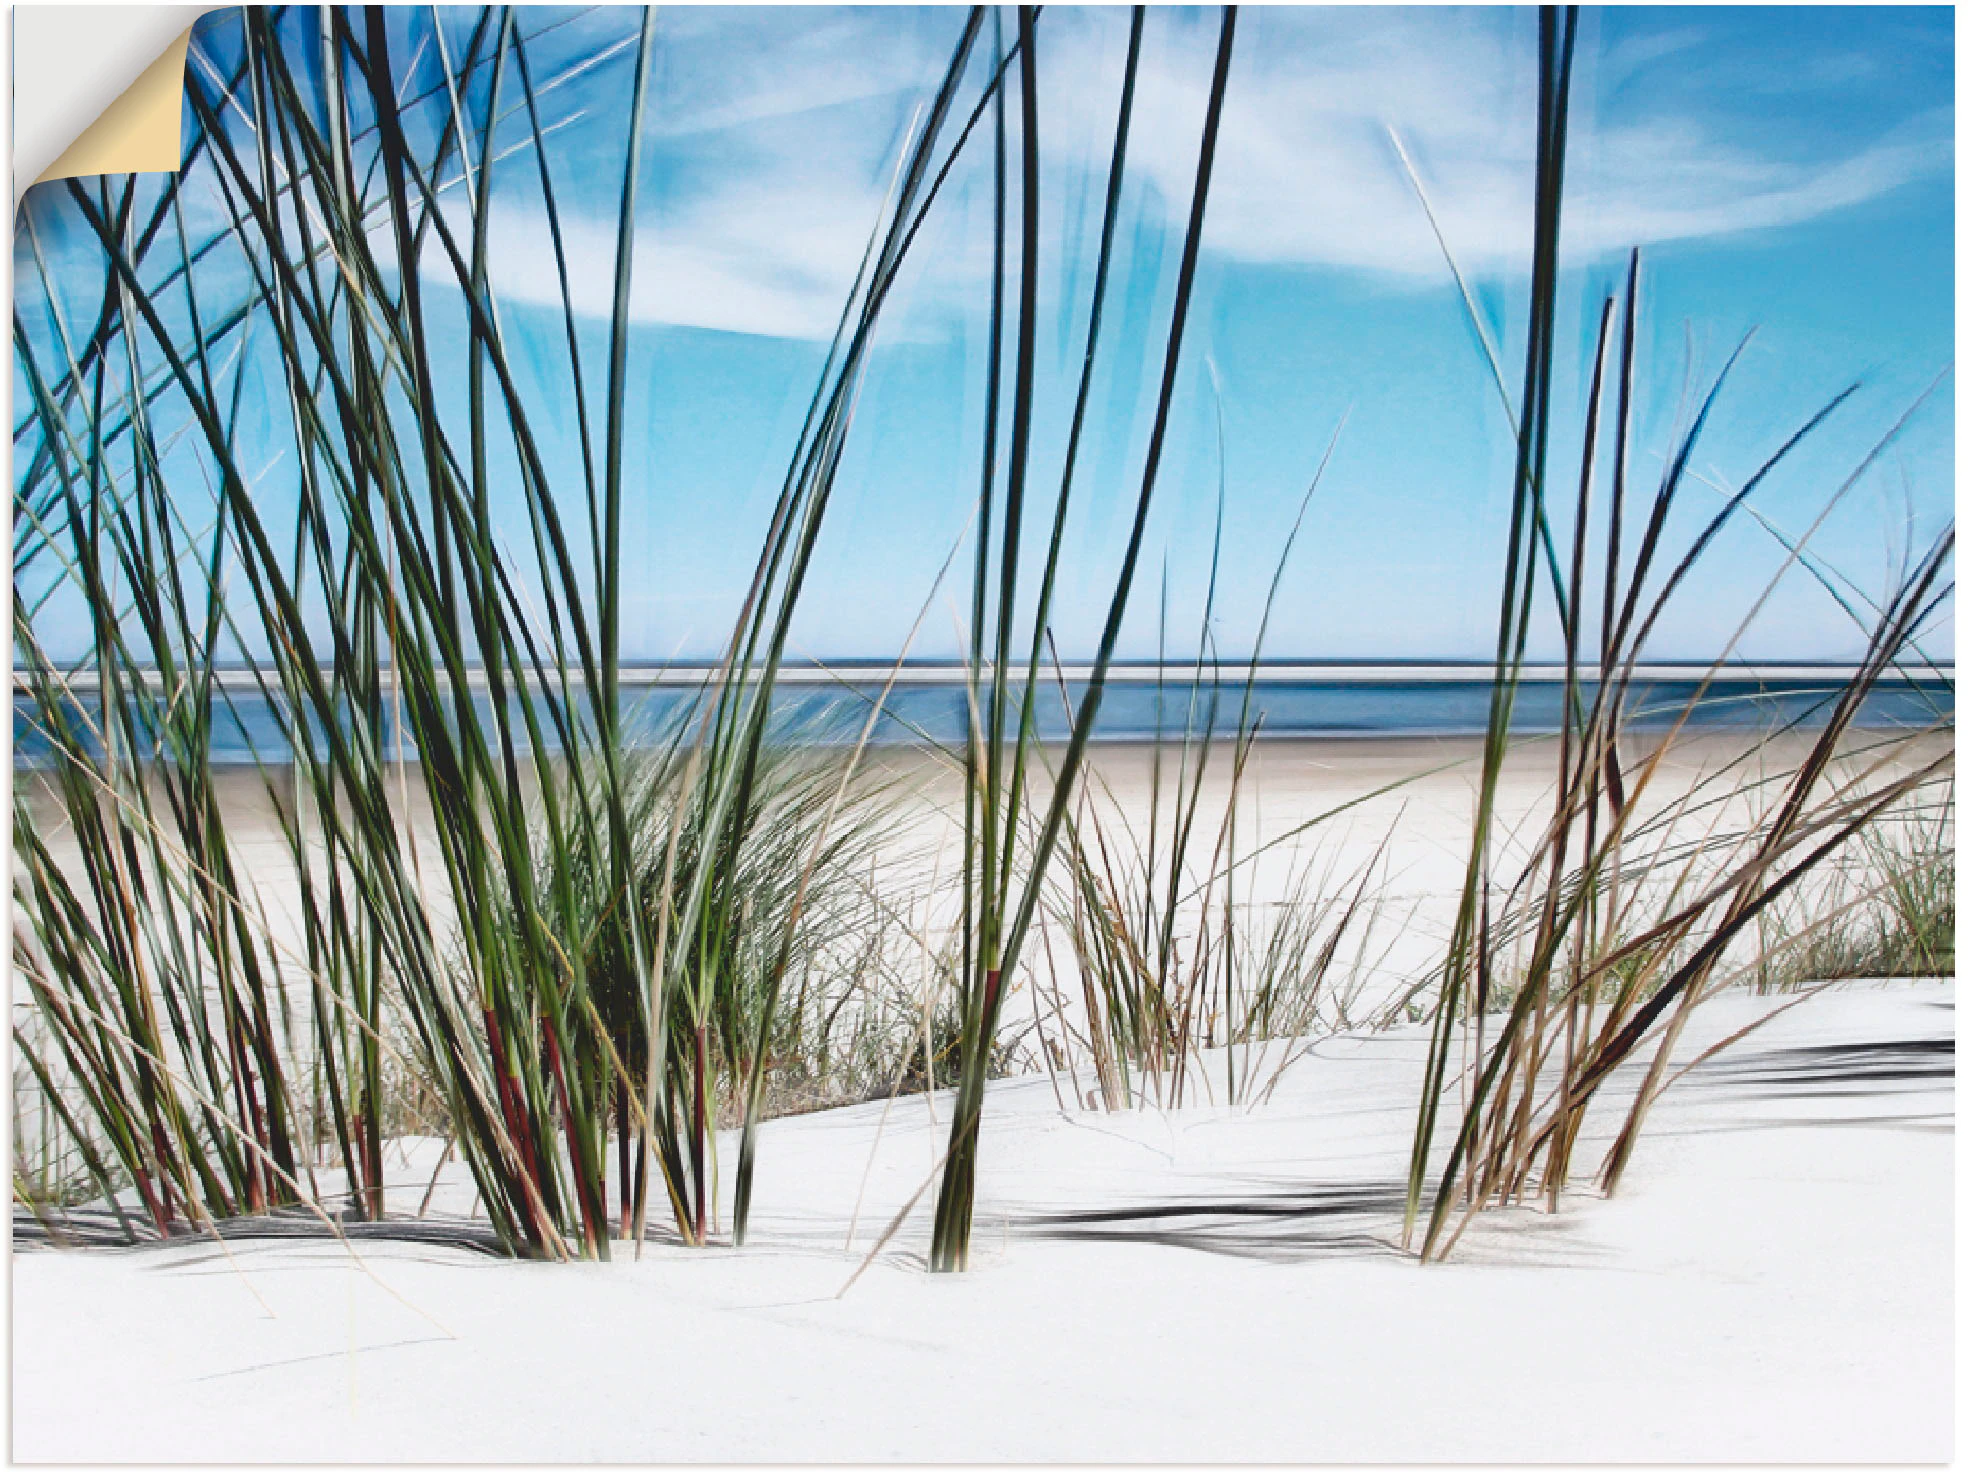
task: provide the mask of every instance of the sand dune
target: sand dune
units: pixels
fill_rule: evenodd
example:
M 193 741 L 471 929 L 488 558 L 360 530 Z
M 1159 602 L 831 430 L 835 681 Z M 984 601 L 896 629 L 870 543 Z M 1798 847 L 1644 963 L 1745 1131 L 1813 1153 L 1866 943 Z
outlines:
M 1669 1091 L 1618 1199 L 1575 1198 L 1557 1217 L 1520 1209 L 1485 1217 L 1449 1263 L 1422 1268 L 1398 1252 L 1398 1190 L 1424 1042 L 1417 1029 L 1328 1039 L 1292 1067 L 1264 1108 L 1064 1115 L 1042 1077 L 995 1085 L 987 1114 L 973 1273 L 934 1279 L 921 1270 L 929 1211 L 920 1202 L 857 1282 L 846 1284 L 935 1163 L 948 1101 L 923 1095 L 767 1124 L 755 1244 L 741 1251 L 652 1246 L 642 1261 L 565 1267 L 499 1261 L 449 1247 L 362 1243 L 359 1266 L 332 1242 L 195 1242 L 101 1253 L 26 1252 L 14 1258 L 14 1456 L 26 1460 L 1337 1460 L 1945 1460 L 1952 1450 L 1953 983 L 1853 983 L 1789 1011 Z M 1689 1033 L 1688 1052 L 1779 1004 L 1737 993 L 1705 1006 Z M 395 1204 L 414 1208 L 436 1154 L 434 1142 L 410 1149 Z M 434 1211 L 459 1210 L 469 1191 L 451 1166 Z

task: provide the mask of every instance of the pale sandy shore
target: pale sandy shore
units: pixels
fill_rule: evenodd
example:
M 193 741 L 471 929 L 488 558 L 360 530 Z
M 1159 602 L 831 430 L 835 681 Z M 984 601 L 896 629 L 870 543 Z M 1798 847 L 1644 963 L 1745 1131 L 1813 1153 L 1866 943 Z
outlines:
M 1482 767 L 1481 741 L 1470 737 L 1259 741 L 1237 780 L 1227 744 L 1214 746 L 1204 767 L 1190 859 L 1192 881 L 1233 854 L 1237 861 L 1236 902 L 1253 911 L 1351 891 L 1370 871 L 1371 935 L 1360 949 L 1357 1016 L 1403 992 L 1441 963 L 1469 862 Z M 1683 734 L 1662 751 L 1657 739 L 1623 742 L 1622 759 L 1633 802 L 1629 864 L 1701 839 L 1749 831 L 1772 810 L 1814 738 L 1804 732 L 1759 739 L 1733 731 Z M 1120 853 L 1135 856 L 1147 846 L 1151 790 L 1161 783 L 1160 847 L 1166 854 L 1176 795 L 1184 784 L 1176 751 L 1156 755 L 1149 746 L 1118 744 L 1094 749 L 1086 792 Z M 1514 743 L 1495 794 L 1493 877 L 1506 888 L 1514 880 L 1552 815 L 1560 750 L 1555 738 Z M 917 873 L 940 864 L 945 876 L 959 851 L 963 786 L 947 765 L 891 755 L 884 760 L 905 788 L 921 793 L 902 843 Z M 1861 731 L 1849 734 L 1816 792 L 1820 799 L 1844 783 L 1875 787 L 1950 754 L 1952 736 Z M 1235 841 L 1217 850 L 1235 787 Z
M 1377 989 L 1393 991 L 1440 959 L 1467 864 L 1481 768 L 1481 742 L 1467 736 L 1258 741 L 1237 790 L 1238 901 L 1260 907 L 1284 901 L 1298 876 L 1312 872 L 1326 893 L 1347 887 L 1372 864 L 1383 944 L 1371 948 Z M 1634 829 L 1658 822 L 1658 834 L 1638 849 L 1671 836 L 1748 827 L 1776 798 L 1772 779 L 1797 762 L 1811 738 L 1800 733 L 1755 743 L 1737 732 L 1688 734 L 1675 741 L 1638 795 Z M 905 895 L 939 879 L 946 893 L 934 911 L 947 926 L 955 921 L 953 880 L 961 838 L 962 780 L 951 762 L 895 748 L 876 748 L 867 756 L 863 774 L 895 788 L 887 882 Z M 237 768 L 221 772 L 220 786 L 244 869 L 259 878 L 271 920 L 293 945 L 299 939 L 292 865 L 273 807 L 294 801 L 288 779 Z M 1505 764 L 1496 797 L 1497 872 L 1507 875 L 1549 816 L 1559 752 L 1555 739 L 1519 741 Z M 1115 744 L 1093 748 L 1086 790 L 1121 846 L 1146 838 L 1156 759 L 1145 745 Z M 1848 738 L 1828 780 L 1885 781 L 1949 750 L 1948 736 L 1895 737 L 1859 731 Z M 1229 747 L 1218 742 L 1205 760 L 1191 864 L 1205 867 L 1212 855 L 1234 783 Z M 422 783 L 413 767 L 390 775 L 390 798 L 421 842 L 433 876 L 440 873 Z M 1163 845 L 1174 795 L 1183 782 L 1177 751 L 1161 757 Z M 1654 747 L 1638 740 L 1623 748 L 1630 783 L 1646 767 Z M 440 924 L 447 923 L 450 897 L 434 882 L 426 893 Z M 1049 793 L 1045 761 L 1032 774 L 1035 804 Z M 50 812 L 29 785 L 30 801 Z
M 756 1242 L 742 1251 L 651 1248 L 642 1261 L 568 1267 L 491 1260 L 443 1247 L 364 1244 L 358 1263 L 331 1242 L 190 1242 L 128 1251 L 22 1253 L 13 1259 L 13 1455 L 25 1461 L 616 1460 L 1089 1461 L 1946 1461 L 1953 1439 L 1953 983 L 1852 983 L 1788 1012 L 1668 1092 L 1618 1199 L 1574 1198 L 1558 1216 L 1519 1209 L 1486 1217 L 1449 1263 L 1422 1268 L 1399 1252 L 1396 1198 L 1424 1045 L 1417 1029 L 1329 1039 L 1293 1067 L 1267 1106 L 1092 1117 L 1060 1113 L 1043 1078 L 995 1086 L 988 1109 L 974 1272 L 938 1279 L 921 1270 L 928 1212 L 920 1205 L 851 1287 L 877 1236 L 919 1188 L 941 1146 L 948 1101 L 922 1096 L 767 1124 Z M 1738 993 L 1704 1007 L 1689 1035 L 1690 1051 L 1776 1005 Z M 424 1144 L 402 1165 L 402 1204 L 413 1210 L 436 1151 Z M 465 1188 L 452 1167 L 437 1209 L 461 1209 Z
M 1239 852 L 1266 845 L 1277 861 L 1324 848 L 1345 872 L 1389 841 L 1389 874 L 1395 889 L 1424 895 L 1452 891 L 1461 883 L 1480 774 L 1482 746 L 1477 738 L 1456 736 L 1262 740 L 1254 743 L 1239 789 Z M 1665 815 L 1692 792 L 1740 794 L 1731 813 L 1749 814 L 1762 782 L 1792 767 L 1813 739 L 1806 732 L 1756 740 L 1732 731 L 1680 735 L 1662 758 L 1641 799 L 1645 815 Z M 900 797 L 895 812 L 898 848 L 946 843 L 961 822 L 962 782 L 954 761 L 904 748 L 873 748 L 863 757 L 863 775 L 892 782 Z M 293 811 L 293 782 L 283 773 L 236 766 L 216 770 L 232 833 L 256 873 L 275 877 L 289 863 L 275 808 Z M 1496 800 L 1497 821 L 1505 833 L 1525 832 L 1548 816 L 1560 748 L 1554 737 L 1519 739 L 1504 765 Z M 1115 742 L 1090 748 L 1087 790 L 1144 834 L 1156 762 L 1151 746 Z M 1951 750 L 1952 735 L 1858 731 L 1846 737 L 1830 780 L 1864 772 L 1881 781 Z M 387 781 L 390 802 L 430 844 L 429 805 L 414 765 L 390 766 Z M 1208 832 L 1227 801 L 1233 783 L 1230 746 L 1217 741 L 1205 758 L 1200 809 Z M 59 834 L 58 811 L 33 773 L 22 772 L 18 781 L 29 807 Z M 1628 783 L 1634 783 L 1657 747 L 1640 738 L 1621 746 Z M 1164 803 L 1182 783 L 1181 752 L 1172 745 L 1161 756 Z M 1058 750 L 1048 747 L 1030 774 L 1034 802 L 1043 801 Z

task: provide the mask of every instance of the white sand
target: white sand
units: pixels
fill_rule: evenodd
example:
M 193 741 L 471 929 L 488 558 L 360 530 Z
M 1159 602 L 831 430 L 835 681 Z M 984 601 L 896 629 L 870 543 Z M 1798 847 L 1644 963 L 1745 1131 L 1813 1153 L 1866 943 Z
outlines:
M 1349 1017 L 1362 1020 L 1440 965 L 1463 884 L 1481 769 L 1481 742 L 1466 736 L 1261 741 L 1254 746 L 1238 797 L 1236 902 L 1249 914 L 1288 900 L 1295 878 L 1309 874 L 1320 897 L 1347 896 L 1371 864 L 1370 905 L 1347 939 L 1333 983 L 1360 989 Z M 1644 791 L 1636 792 L 1630 864 L 1670 840 L 1751 829 L 1781 793 L 1757 778 L 1795 765 L 1812 738 L 1796 734 L 1766 739 L 1755 750 L 1741 732 L 1685 734 L 1669 748 Z M 933 943 L 956 926 L 963 801 L 960 777 L 944 765 L 899 749 L 880 749 L 870 756 L 871 774 L 892 778 L 901 794 L 877 885 Z M 304 1016 L 309 983 L 304 968 L 299 885 L 262 776 L 245 768 L 222 772 L 219 785 L 242 871 L 254 875 L 290 988 Z M 1558 751 L 1555 739 L 1525 739 L 1513 746 L 1496 792 L 1497 873 L 1513 876 L 1550 816 Z M 1117 743 L 1093 751 L 1091 784 L 1122 867 L 1148 833 L 1151 748 Z M 1882 732 L 1850 735 L 1830 781 L 1868 772 L 1873 783 L 1904 775 L 1948 749 L 1947 735 L 1904 736 L 1881 758 Z M 1219 742 L 1209 758 L 1189 858 L 1192 881 L 1199 881 L 1213 859 L 1232 784 L 1229 747 Z M 420 776 L 412 769 L 401 775 L 402 806 L 429 869 L 425 897 L 440 932 L 453 915 Z M 58 859 L 74 861 L 59 813 L 32 783 L 26 801 L 40 814 Z M 1160 845 L 1165 852 L 1178 778 L 1175 756 L 1165 756 Z M 1623 746 L 1630 786 L 1654 747 L 1642 739 Z M 1031 997 L 1019 994 L 1009 1000 L 1005 1026 L 1016 1030 L 1031 1018 Z M 1057 1001 L 1070 1020 L 1082 1014 L 1074 980 L 1059 982 Z M 1050 975 L 1042 935 L 1025 954 L 1043 980 Z M 922 969 L 917 945 L 898 935 L 910 975 Z M 1065 966 L 1071 946 L 1056 933 L 1051 960 Z M 1042 797 L 1046 776 L 1034 771 L 1034 785 Z
M 1265 1108 L 1062 1117 L 1044 1076 L 997 1086 L 987 1115 L 974 1272 L 957 1279 L 922 1272 L 928 1200 L 845 1297 L 836 1297 L 880 1229 L 923 1180 L 944 1142 L 922 1096 L 880 1104 L 775 1122 L 765 1127 L 755 1244 L 742 1251 L 652 1249 L 641 1263 L 565 1266 L 501 1262 L 434 1247 L 365 1245 L 360 1269 L 333 1243 L 188 1243 L 133 1251 L 19 1254 L 13 1261 L 13 1456 L 25 1460 L 1395 1460 L 1945 1461 L 1953 1448 L 1953 983 L 1844 986 L 1792 1010 L 1666 1096 L 1617 1200 L 1578 1199 L 1556 1218 L 1518 1210 L 1485 1218 L 1449 1264 L 1422 1268 L 1392 1250 L 1397 1216 L 1376 1202 L 1401 1175 L 1423 1044 L 1418 1030 L 1328 1041 L 1292 1069 Z M 1775 1004 L 1734 994 L 1705 1006 L 1688 1034 L 1687 1055 Z M 1038 1217 L 1119 1209 L 1127 1219 L 1050 1229 Z M 425 1155 L 395 1202 L 412 1208 L 435 1157 Z M 854 1250 L 843 1240 L 873 1150 Z M 1782 1051 L 1829 1044 L 1859 1050 L 1843 1059 Z M 1094 1229 L 1167 1241 L 1086 1240 Z

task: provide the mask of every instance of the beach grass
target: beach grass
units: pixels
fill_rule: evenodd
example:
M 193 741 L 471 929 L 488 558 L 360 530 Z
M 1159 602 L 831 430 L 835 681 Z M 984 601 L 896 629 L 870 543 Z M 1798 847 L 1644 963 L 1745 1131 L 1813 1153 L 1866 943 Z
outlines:
M 1020 129 L 1019 289 L 1007 462 L 1000 491 L 996 462 L 1007 226 L 1004 94 L 997 97 L 996 222 L 985 440 L 971 612 L 969 738 L 966 743 L 963 878 L 962 1052 L 949 1143 L 941 1168 L 930 1251 L 932 1271 L 960 1271 L 968 1267 L 984 1089 L 1006 991 L 1043 896 L 1046 872 L 1072 803 L 1134 583 L 1169 426 L 1234 42 L 1236 8 L 1224 8 L 1164 350 L 1159 392 L 1128 539 L 1112 586 L 1100 641 L 1037 829 L 1019 863 L 1037 729 L 1039 674 L 1062 550 L 1075 458 L 1095 358 L 1125 162 L 1140 49 L 1141 10 L 1133 12 L 1079 392 L 1038 595 L 1024 619 L 1030 629 L 1020 683 L 1012 660 L 1021 614 L 1017 594 L 1030 456 L 1039 296 L 1039 96 L 1034 9 L 1018 10 Z
M 775 674 L 823 522 L 863 365 L 892 283 L 956 155 L 944 132 L 983 18 L 970 13 L 938 94 L 909 137 L 793 454 L 738 624 L 663 784 L 666 836 L 630 820 L 652 784 L 629 756 L 619 696 L 627 367 L 641 127 L 655 20 L 641 17 L 620 190 L 613 306 L 605 364 L 583 362 L 538 95 L 515 11 L 486 10 L 413 130 L 397 93 L 388 14 L 242 15 L 233 74 L 188 84 L 196 144 L 230 217 L 214 242 L 188 239 L 172 181 L 157 204 L 135 178 L 68 187 L 68 203 L 103 252 L 103 298 L 90 348 L 48 374 L 17 315 L 17 355 L 33 384 L 39 442 L 18 503 L 16 566 L 56 558 L 96 616 L 95 641 L 76 669 L 40 651 L 31 610 L 16 602 L 16 641 L 65 819 L 83 843 L 86 888 L 79 894 L 18 801 L 17 955 L 68 1070 L 44 1094 L 100 1170 L 103 1191 L 135 1181 L 160 1232 L 194 1212 L 257 1211 L 304 1194 L 294 1147 L 298 1048 L 278 1033 L 290 999 L 204 783 L 226 692 L 217 664 L 239 660 L 281 723 L 282 750 L 261 754 L 270 786 L 292 785 L 282 812 L 306 953 L 282 959 L 306 980 L 307 1075 L 333 1122 L 352 1199 L 377 1209 L 385 1048 L 403 1047 L 441 1108 L 495 1232 L 516 1253 L 605 1256 L 619 1227 L 641 1241 L 653 1198 L 685 1241 L 705 1241 L 712 1216 L 717 1069 L 750 1104 L 740 1168 L 740 1231 L 776 992 L 796 953 L 804 878 L 773 917 L 728 880 L 795 830 L 766 750 Z M 537 170 L 569 328 L 563 378 L 584 446 L 579 464 L 550 471 L 531 425 L 540 408 L 502 330 L 490 285 L 494 164 Z M 261 374 L 286 403 L 300 493 L 291 527 L 276 526 L 251 493 L 239 412 Z M 184 499 L 166 494 L 154 406 L 170 403 L 213 489 L 194 556 L 173 545 Z M 440 322 L 466 333 L 464 393 L 436 381 Z M 801 829 L 809 875 L 827 854 L 825 821 Z M 608 1197 L 611 1122 L 628 1217 Z M 493 481 L 522 508 L 516 553 Z M 498 153 L 495 126 L 515 116 L 524 146 Z M 152 772 L 175 798 L 167 817 L 152 808 Z M 115 409 L 127 464 L 101 441 Z M 155 594 L 146 572 L 158 560 L 175 575 Z M 413 782 L 428 830 L 409 822 Z M 133 597 L 144 643 L 125 632 Z M 758 936 L 778 948 L 761 973 Z M 686 833 L 702 859 L 677 862 Z M 494 448 L 518 476 L 495 477 Z
M 1256 690 L 1271 614 L 1331 443 L 1274 568 L 1231 722 L 1214 634 L 1218 557 L 1186 682 L 1159 687 L 1145 809 L 1121 801 L 1091 757 L 1177 404 L 1238 17 L 1221 12 L 1146 441 L 1094 659 L 1075 690 L 1061 675 L 1050 615 L 1073 566 L 1066 538 L 1117 256 L 1147 12 L 1132 9 L 1059 481 L 1038 484 L 1043 290 L 1041 9 L 974 9 L 905 135 L 717 661 L 666 726 L 638 727 L 623 706 L 624 508 L 658 491 L 635 460 L 631 386 L 642 136 L 660 19 L 643 11 L 618 41 L 634 67 L 616 194 L 610 308 L 599 362 L 579 325 L 556 168 L 523 10 L 487 8 L 462 37 L 385 11 L 242 12 L 188 92 L 187 165 L 210 183 L 225 218 L 199 233 L 177 177 L 67 183 L 59 205 L 101 252 L 100 291 L 69 316 L 27 223 L 50 320 L 17 317 L 15 710 L 47 757 L 15 778 L 15 1199 L 33 1213 L 103 1203 L 128 1239 L 212 1230 L 227 1216 L 304 1211 L 326 1228 L 385 1217 L 385 1143 L 444 1134 L 500 1247 L 516 1256 L 606 1258 L 624 1242 L 744 1243 L 761 1181 L 761 1124 L 771 1116 L 912 1092 L 949 1091 L 927 1260 L 936 1273 L 969 1267 L 989 1082 L 1022 1064 L 1090 1071 L 1099 1108 L 1260 1103 L 1314 1035 L 1424 1011 L 1432 1023 L 1406 1183 L 1406 1239 L 1424 1261 L 1446 1256 L 1479 1212 L 1620 1184 L 1694 1008 L 1730 984 L 1801 994 L 1833 978 L 1952 972 L 1954 844 L 1950 706 L 1921 731 L 1862 730 L 1868 697 L 1904 672 L 1938 675 L 1919 642 L 1952 596 L 1951 526 L 1873 603 L 1809 548 L 1760 522 L 1866 631 L 1865 655 L 1795 730 L 1760 731 L 1693 782 L 1667 776 L 1736 650 L 1731 639 L 1677 711 L 1636 710 L 1636 675 L 1663 612 L 1764 480 L 1848 401 L 1844 391 L 1793 430 L 1678 554 L 1667 538 L 1734 358 L 1672 441 L 1650 502 L 1632 485 L 1643 316 L 1640 255 L 1599 309 L 1568 548 L 1551 531 L 1569 473 L 1549 454 L 1574 9 L 1541 11 L 1533 268 L 1497 631 L 1465 858 L 1439 963 L 1360 1012 L 1353 1001 L 1393 901 L 1388 838 L 1344 867 L 1316 843 L 1356 797 L 1259 841 Z M 841 745 L 786 724 L 776 697 L 804 588 L 822 558 L 855 556 L 827 519 L 886 305 L 955 165 L 988 145 L 994 209 L 983 447 L 972 530 L 963 735 L 953 866 L 907 851 L 920 792 L 869 758 L 906 646 Z M 544 365 L 506 335 L 495 290 L 498 187 L 521 173 L 540 197 L 565 336 Z M 1555 739 L 1526 742 L 1514 716 L 1537 619 L 1563 634 L 1565 715 Z M 1506 832 L 1499 801 L 1507 763 L 1548 768 L 1549 798 L 1530 826 Z M 1637 1083 L 1599 1160 L 1578 1160 L 1587 1113 L 1615 1073 Z M 291 516 L 260 494 L 269 414 L 297 489 Z M 79 656 L 45 647 L 59 592 L 89 611 Z M 231 781 L 220 754 L 251 702 L 273 719 Z M 435 45 L 445 86 L 406 92 L 404 44 Z M 570 412 L 580 454 L 552 461 L 535 426 Z M 1897 425 L 1827 499 L 1827 515 L 1894 439 Z M 1004 1015 L 1020 985 L 1034 1003 L 1029 1028 Z M 1039 735 L 1056 684 L 1065 739 Z
M 1755 792 L 1755 816 L 1732 829 L 1710 822 L 1703 842 L 1668 856 L 1647 845 L 1643 798 L 1738 638 L 1719 657 L 1667 734 L 1641 759 L 1628 756 L 1631 682 L 1649 635 L 1688 574 L 1757 485 L 1851 396 L 1847 388 L 1796 429 L 1708 522 L 1664 578 L 1652 579 L 1666 521 L 1736 357 L 1723 366 L 1669 455 L 1630 563 L 1621 554 L 1634 400 L 1640 261 L 1635 252 L 1620 300 L 1604 300 L 1587 404 L 1569 575 L 1554 567 L 1548 596 L 1565 635 L 1568 703 L 1557 755 L 1552 816 L 1505 873 L 1493 809 L 1537 590 L 1533 535 L 1553 494 L 1546 454 L 1574 11 L 1541 11 L 1536 241 L 1512 518 L 1479 801 L 1456 925 L 1435 996 L 1433 1034 L 1409 1169 L 1406 1233 L 1425 1261 L 1446 1254 L 1478 1211 L 1531 1198 L 1555 1210 L 1570 1178 L 1586 1109 L 1615 1070 L 1644 1051 L 1652 1056 L 1596 1176 L 1607 1192 L 1618 1186 L 1692 1009 L 1737 974 L 1730 966 L 1762 916 L 1838 854 L 1860 844 L 1905 800 L 1951 778 L 1951 756 L 1917 759 L 1897 770 L 1879 749 L 1850 764 L 1840 749 L 1870 691 L 1914 652 L 1920 635 L 1951 596 L 1951 526 L 1911 565 L 1868 629 L 1867 650 L 1851 675 L 1825 693 L 1824 712 L 1797 759 L 1749 776 L 1744 771 L 1769 738 L 1681 798 L 1679 808 L 1715 806 L 1714 781 Z M 1597 661 L 1587 655 L 1586 544 L 1602 413 L 1614 399 L 1611 491 Z M 1433 1167 L 1439 1110 L 1459 1093 L 1462 1115 L 1443 1164 Z M 1897 432 L 1897 425 L 1829 499 L 1834 506 Z M 1449 1066 L 1459 1040 L 1469 1061 L 1459 1077 Z

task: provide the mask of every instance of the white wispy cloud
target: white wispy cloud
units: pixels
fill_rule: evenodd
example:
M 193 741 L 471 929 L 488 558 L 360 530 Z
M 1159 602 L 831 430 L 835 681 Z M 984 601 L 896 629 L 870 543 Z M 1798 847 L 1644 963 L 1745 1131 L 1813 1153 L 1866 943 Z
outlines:
M 831 334 L 879 203 L 879 195 L 806 179 L 735 188 L 639 229 L 630 291 L 630 315 L 638 321 L 776 336 L 820 338 Z M 517 206 L 495 209 L 495 290 L 503 301 L 560 304 L 559 283 L 550 231 L 538 210 Z M 561 222 L 575 311 L 604 318 L 613 310 L 616 233 L 614 222 L 575 214 Z
M 1518 11 L 1344 8 L 1245 10 L 1210 204 L 1206 246 L 1222 260 L 1353 269 L 1400 287 L 1441 280 L 1442 259 L 1388 135 L 1398 130 L 1460 263 L 1471 272 L 1514 273 L 1527 268 L 1535 78 L 1531 21 Z M 639 227 L 633 312 L 641 320 L 808 338 L 830 332 L 879 205 L 904 125 L 939 75 L 959 17 L 953 11 L 760 10 L 666 11 L 649 121 L 652 200 Z M 1649 67 L 1679 67 L 1700 44 L 1698 24 L 1613 47 L 1581 37 L 1567 200 L 1566 247 L 1571 260 L 1666 241 L 1717 237 L 1808 220 L 1952 168 L 1951 111 L 1934 107 L 1887 122 L 1868 137 L 1806 148 L 1695 109 L 1661 118 L 1641 111 Z M 1048 254 L 1089 235 L 1109 144 L 1126 26 L 1123 12 L 1054 10 L 1039 27 Z M 1151 16 L 1129 156 L 1133 207 L 1176 228 L 1192 179 L 1215 27 L 1209 14 L 1158 12 Z M 559 300 L 546 231 L 524 199 L 502 206 L 497 289 L 509 300 Z M 972 296 L 989 254 L 960 230 L 943 228 L 915 296 L 921 314 Z M 608 310 L 615 236 L 608 215 L 572 209 L 567 227 L 579 308 Z M 1855 72 L 1844 63 L 1806 80 L 1833 91 Z M 989 137 L 976 138 L 970 169 L 988 168 Z

